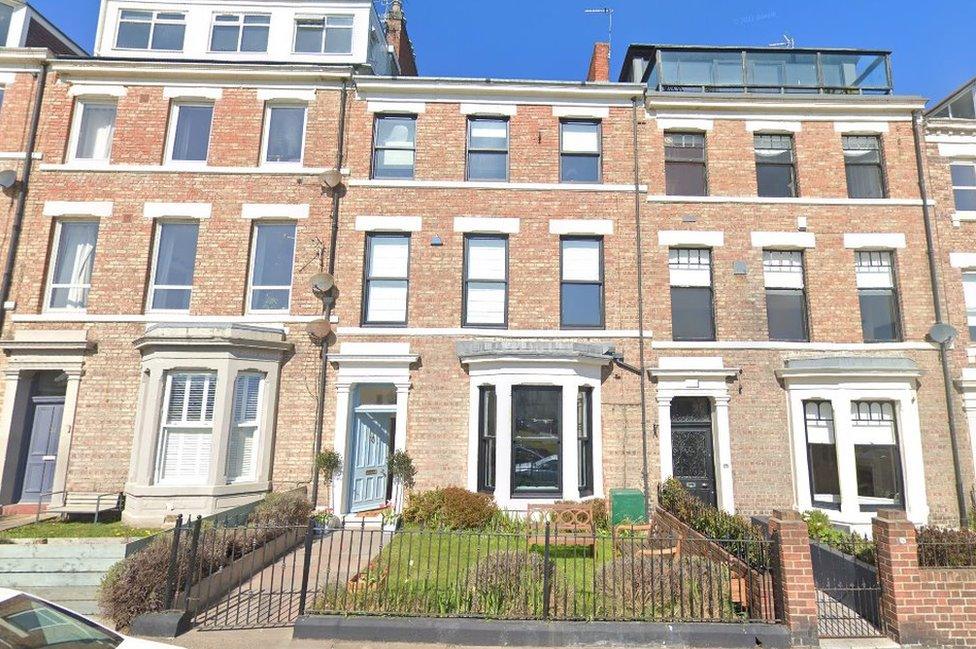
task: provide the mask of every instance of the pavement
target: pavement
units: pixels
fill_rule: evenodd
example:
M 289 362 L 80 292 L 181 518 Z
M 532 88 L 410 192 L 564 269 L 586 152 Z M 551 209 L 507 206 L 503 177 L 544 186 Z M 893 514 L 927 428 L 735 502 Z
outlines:
M 202 631 L 195 629 L 178 638 L 163 642 L 188 649 L 245 649 L 249 648 L 270 649 L 447 649 L 452 645 L 416 643 L 370 643 L 347 641 L 334 641 L 312 640 L 295 641 L 291 639 L 292 627 L 287 628 L 227 631 Z M 490 648 L 466 647 L 463 649 L 498 649 Z M 608 646 L 600 649 L 613 649 Z

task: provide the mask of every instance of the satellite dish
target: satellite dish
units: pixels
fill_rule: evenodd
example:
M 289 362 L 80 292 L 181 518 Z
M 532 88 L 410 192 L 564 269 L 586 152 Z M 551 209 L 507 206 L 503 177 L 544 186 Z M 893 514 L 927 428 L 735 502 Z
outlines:
M 331 291 L 335 285 L 335 281 L 332 275 L 322 272 L 324 273 L 318 273 L 311 278 L 310 283 L 312 291 L 317 295 L 323 295 Z
M 950 325 L 945 323 L 936 323 L 930 330 L 928 335 L 931 340 L 940 344 L 944 344 L 948 343 L 957 337 L 958 333 L 956 329 Z
M 331 334 L 332 330 L 332 325 L 327 319 L 319 318 L 307 323 L 306 330 L 314 339 L 323 340 Z
M 8 189 L 12 187 L 17 181 L 17 175 L 15 171 L 7 170 L 0 173 L 0 188 L 4 189 Z

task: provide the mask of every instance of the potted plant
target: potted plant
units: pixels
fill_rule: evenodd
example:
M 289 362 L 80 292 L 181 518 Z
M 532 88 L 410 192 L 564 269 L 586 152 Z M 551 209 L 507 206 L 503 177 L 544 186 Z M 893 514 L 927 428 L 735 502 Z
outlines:
M 316 469 L 319 471 L 326 496 L 327 504 L 331 498 L 332 488 L 334 480 L 341 474 L 342 466 L 342 458 L 341 454 L 331 449 L 320 452 L 316 458 Z M 327 505 L 322 515 L 319 519 L 326 527 L 337 527 L 339 520 L 334 514 L 331 507 Z
M 406 492 L 415 486 L 415 479 L 417 471 L 413 464 L 411 456 L 405 451 L 397 450 L 388 459 L 388 473 L 394 481 L 394 495 L 395 501 L 384 515 L 383 520 L 383 528 L 395 530 L 399 523 L 400 514 Z

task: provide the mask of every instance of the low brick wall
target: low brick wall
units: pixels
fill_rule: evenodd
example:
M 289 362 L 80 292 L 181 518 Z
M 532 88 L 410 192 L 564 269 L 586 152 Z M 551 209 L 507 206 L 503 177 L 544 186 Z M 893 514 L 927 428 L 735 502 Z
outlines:
M 919 566 L 916 528 L 906 518 L 903 511 L 883 511 L 873 521 L 873 530 L 877 548 L 879 577 L 883 590 L 881 611 L 890 635 L 899 643 L 938 647 L 976 647 L 976 568 L 924 568 Z

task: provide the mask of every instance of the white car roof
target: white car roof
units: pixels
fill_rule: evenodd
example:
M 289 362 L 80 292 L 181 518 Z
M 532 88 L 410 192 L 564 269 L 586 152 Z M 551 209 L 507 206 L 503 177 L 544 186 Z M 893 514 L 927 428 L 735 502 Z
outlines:
M 5 588 L 0 588 L 0 602 L 5 601 L 14 597 L 22 593 L 19 591 L 13 590 Z

